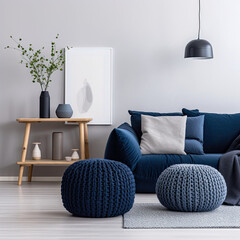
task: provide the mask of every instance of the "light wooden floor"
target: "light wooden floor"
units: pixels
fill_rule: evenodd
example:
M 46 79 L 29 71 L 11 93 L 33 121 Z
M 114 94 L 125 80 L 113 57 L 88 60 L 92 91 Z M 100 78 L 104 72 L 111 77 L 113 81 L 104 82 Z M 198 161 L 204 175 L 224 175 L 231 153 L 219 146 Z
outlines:
M 104 219 L 94 219 L 73 217 L 63 208 L 60 195 L 60 183 L 36 182 L 28 183 L 24 182 L 20 187 L 14 182 L 0 182 L 0 238 L 5 240 L 12 239 L 36 240 L 41 239 L 51 240 L 52 239 L 108 239 L 114 240 L 123 239 L 150 240 L 187 239 L 195 240 L 202 239 L 214 239 L 218 240 L 225 239 L 240 239 L 240 230 L 238 229 L 175 229 L 133 230 L 122 229 L 122 216 Z M 158 202 L 154 194 L 137 194 L 134 202 Z

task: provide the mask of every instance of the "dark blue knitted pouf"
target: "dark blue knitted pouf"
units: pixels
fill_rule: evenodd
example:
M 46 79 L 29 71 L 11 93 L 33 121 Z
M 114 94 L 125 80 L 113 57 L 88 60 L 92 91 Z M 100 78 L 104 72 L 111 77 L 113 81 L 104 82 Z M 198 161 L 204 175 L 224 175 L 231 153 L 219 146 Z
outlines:
M 124 214 L 132 208 L 134 202 L 135 192 L 135 184 L 134 177 L 131 170 L 126 165 L 116 161 L 101 159 L 90 159 L 76 162 L 67 168 L 63 175 L 61 189 L 62 199 L 64 207 L 71 213 L 74 215 L 84 217 L 112 217 Z
M 227 190 L 225 181 L 222 175 L 215 169 L 209 166 L 204 165 L 186 164 L 177 164 L 165 169 L 159 177 L 157 181 L 156 188 L 156 192 L 159 200 L 162 205 L 171 210 L 190 212 L 197 212 L 210 211 L 215 209 L 223 203 L 225 199 Z

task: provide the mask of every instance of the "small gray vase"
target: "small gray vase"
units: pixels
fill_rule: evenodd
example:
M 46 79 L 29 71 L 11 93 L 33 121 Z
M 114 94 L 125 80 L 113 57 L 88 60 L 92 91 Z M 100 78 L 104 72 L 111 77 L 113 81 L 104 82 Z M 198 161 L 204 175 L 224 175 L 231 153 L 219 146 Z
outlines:
M 73 111 L 70 104 L 59 104 L 56 110 L 56 114 L 58 118 L 71 118 L 73 114 Z

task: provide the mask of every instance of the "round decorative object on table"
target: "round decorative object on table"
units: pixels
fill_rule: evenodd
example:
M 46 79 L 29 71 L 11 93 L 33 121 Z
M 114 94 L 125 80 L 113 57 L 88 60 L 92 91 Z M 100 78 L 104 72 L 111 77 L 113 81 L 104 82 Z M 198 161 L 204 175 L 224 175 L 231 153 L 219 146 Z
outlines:
M 215 209 L 219 207 L 224 201 L 226 197 L 227 189 L 225 181 L 222 175 L 215 169 L 211 167 L 206 165 L 188 164 L 176 164 L 164 170 L 159 177 L 156 184 L 156 192 L 159 200 L 162 205 L 171 210 L 179 211 L 192 212 L 197 212 L 210 211 Z
M 35 160 L 40 160 L 41 158 L 41 151 L 38 145 L 42 143 L 38 142 L 34 142 L 33 144 L 35 145 L 32 153 L 32 159 Z
M 56 110 L 56 114 L 58 118 L 71 118 L 73 114 L 73 111 L 70 104 L 59 104 Z
M 124 214 L 132 208 L 134 202 L 135 192 L 135 184 L 134 177 L 130 169 L 124 164 L 115 161 L 104 159 L 90 159 L 76 162 L 68 167 L 63 176 L 61 187 L 62 201 L 65 208 L 74 215 L 82 217 L 94 217 L 98 218 L 107 217 L 112 217 Z
M 71 158 L 73 159 L 71 160 L 76 160 L 80 159 L 79 156 L 78 151 L 80 150 L 78 149 L 72 149 L 73 152 Z
M 72 157 L 71 156 L 67 156 L 66 155 L 65 160 L 69 162 L 72 161 Z

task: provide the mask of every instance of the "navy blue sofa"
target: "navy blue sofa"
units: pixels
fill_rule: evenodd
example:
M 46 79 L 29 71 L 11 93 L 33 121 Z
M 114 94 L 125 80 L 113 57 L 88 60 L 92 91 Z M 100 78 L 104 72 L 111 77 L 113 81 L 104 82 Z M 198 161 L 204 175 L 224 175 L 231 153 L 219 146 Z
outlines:
M 222 154 L 226 152 L 228 148 L 240 132 L 240 113 L 234 114 L 227 114 L 205 113 L 200 112 L 197 110 L 191 110 L 183 109 L 183 113 L 173 113 L 163 114 L 159 113 L 139 112 L 131 111 L 131 120 L 132 126 L 126 123 L 123 124 L 117 128 L 113 129 L 109 137 L 105 151 L 105 158 L 108 159 L 119 161 L 126 164 L 132 171 L 134 175 L 136 184 L 136 191 L 141 192 L 150 193 L 155 192 L 155 185 L 158 178 L 162 171 L 163 171 L 168 167 L 174 164 L 180 164 L 184 163 L 191 164 L 199 164 L 208 165 L 218 169 L 218 163 Z M 191 154 L 185 155 L 142 155 L 140 149 L 140 139 L 139 127 L 141 127 L 141 114 L 156 116 L 167 115 L 186 115 L 190 117 L 205 115 L 204 130 L 204 139 L 203 146 L 205 155 L 195 155 Z

